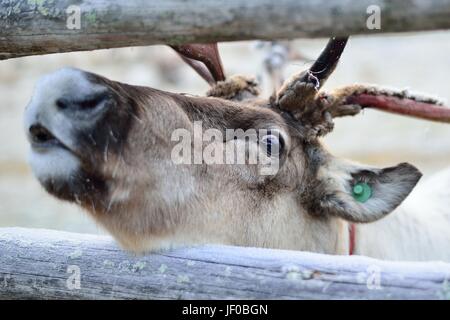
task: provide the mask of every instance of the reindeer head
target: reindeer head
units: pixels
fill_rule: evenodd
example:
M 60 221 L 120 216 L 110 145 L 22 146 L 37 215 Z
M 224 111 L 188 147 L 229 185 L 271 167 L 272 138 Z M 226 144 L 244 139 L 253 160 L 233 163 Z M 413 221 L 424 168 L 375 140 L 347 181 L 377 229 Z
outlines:
M 348 87 L 329 94 L 318 91 L 336 66 L 347 39 L 331 39 L 319 58 L 310 69 L 293 77 L 270 99 L 258 99 L 256 84 L 243 76 L 216 83 L 206 98 L 165 92 L 145 87 L 133 86 L 109 80 L 94 74 L 75 69 L 63 69 L 41 79 L 26 110 L 25 127 L 31 146 L 30 162 L 34 173 L 47 191 L 58 198 L 78 203 L 111 232 L 122 245 L 132 250 L 143 251 L 177 244 L 216 243 L 308 250 L 331 253 L 345 253 L 348 239 L 345 230 L 348 222 L 370 222 L 381 218 L 393 211 L 411 191 L 421 176 L 416 168 L 406 163 L 383 169 L 361 165 L 333 157 L 321 144 L 319 137 L 333 130 L 333 117 L 357 114 L 367 103 L 368 96 L 430 104 L 434 101 L 419 101 L 407 96 L 360 86 Z M 245 162 L 240 164 L 195 162 L 194 154 L 190 154 L 191 164 L 174 162 L 174 153 L 180 141 L 179 130 L 190 135 L 189 146 L 205 151 L 212 146 L 214 150 L 234 150 L 242 144 L 246 153 Z M 248 162 L 249 149 L 279 164 L 274 174 L 261 174 L 262 164 Z M 237 135 L 227 136 L 227 129 L 255 130 L 254 139 L 243 139 Z M 203 132 L 214 129 L 213 138 L 195 134 L 195 126 L 200 120 Z M 224 73 L 212 71 L 209 79 L 220 79 Z M 213 64 L 203 70 L 218 68 L 219 64 Z

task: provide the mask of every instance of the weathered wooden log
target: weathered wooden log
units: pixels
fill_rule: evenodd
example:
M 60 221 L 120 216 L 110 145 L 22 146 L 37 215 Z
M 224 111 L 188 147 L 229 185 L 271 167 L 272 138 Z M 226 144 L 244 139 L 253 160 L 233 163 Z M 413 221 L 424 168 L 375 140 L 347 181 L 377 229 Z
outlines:
M 334 256 L 292 251 L 222 246 L 218 245 L 186 248 L 139 256 L 134 256 L 119 249 L 110 237 L 43 230 L 15 228 L 2 228 L 0 232 L 0 299 L 22 299 L 26 298 L 41 299 L 195 299 L 276 299 L 450 299 L 450 264 L 441 262 L 389 262 L 358 256 Z
M 130 46 L 138 46 L 156 44 L 177 44 L 256 39 L 283 39 L 303 37 L 324 37 L 357 34 L 371 34 L 379 32 L 400 32 L 450 29 L 450 0 L 411 0 L 407 1 L 391 0 L 240 0 L 96 0 L 0 0 L 0 59 L 4 59 L 29 55 Z M 367 19 L 377 12 L 380 8 L 380 29 L 368 28 Z

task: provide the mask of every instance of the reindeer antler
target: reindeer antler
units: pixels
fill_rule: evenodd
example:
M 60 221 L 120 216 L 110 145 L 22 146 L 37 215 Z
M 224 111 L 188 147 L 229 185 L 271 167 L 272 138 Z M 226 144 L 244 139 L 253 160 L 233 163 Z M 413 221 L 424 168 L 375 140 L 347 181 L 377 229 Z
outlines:
M 317 93 L 334 70 L 344 49 L 348 39 L 348 37 L 332 37 L 329 41 L 327 45 L 321 53 L 319 57 L 308 70 L 300 72 L 289 79 L 282 87 L 277 94 L 276 101 L 277 106 L 281 109 L 291 111 L 299 111 L 306 112 L 312 101 L 315 97 Z
M 355 115 L 365 108 L 373 108 L 394 113 L 430 120 L 450 123 L 450 108 L 444 107 L 443 103 L 433 98 L 417 96 L 405 91 L 383 89 L 373 86 L 357 85 L 345 87 L 334 91 L 330 94 L 319 92 L 319 90 L 335 68 L 347 42 L 348 38 L 332 38 L 310 69 L 297 74 L 284 84 L 272 103 L 277 108 L 291 112 L 303 125 L 306 130 L 305 137 L 310 138 L 324 135 L 333 129 L 333 118 L 350 115 Z
M 347 43 L 349 37 L 333 37 L 310 68 L 291 77 L 271 100 L 273 105 L 277 108 L 291 112 L 310 130 L 309 134 L 316 136 L 325 134 L 333 129 L 332 118 L 358 114 L 363 108 L 371 108 L 398 114 L 435 121 L 450 123 L 450 108 L 444 106 L 443 103 L 433 98 L 416 96 L 405 91 L 383 89 L 373 86 L 359 85 L 349 86 L 336 90 L 330 94 L 318 92 L 325 82 L 335 69 Z M 218 44 L 190 44 L 171 47 L 203 78 L 212 85 L 225 80 L 224 72 L 217 45 Z M 222 83 L 222 86 L 216 86 L 207 94 L 230 99 L 235 98 L 234 92 L 249 91 L 251 96 L 256 96 L 258 92 L 255 83 L 246 78 L 229 79 L 231 83 Z M 223 92 L 230 92 L 234 93 L 226 97 Z M 230 90 L 223 90 L 223 86 L 232 88 Z
M 212 85 L 219 81 L 224 81 L 225 79 L 223 68 L 218 49 L 217 42 L 212 44 L 191 44 L 175 46 L 171 46 L 181 57 L 188 64 L 205 80 L 211 85 Z
M 443 102 L 435 98 L 418 95 L 413 94 L 405 90 L 395 90 L 379 88 L 375 86 L 363 85 L 355 85 L 336 90 L 332 95 L 335 101 L 331 111 L 333 117 L 337 117 L 357 114 L 362 109 L 367 108 L 371 108 L 402 115 L 440 122 L 450 123 L 450 108 L 446 107 Z
M 213 87 L 207 92 L 207 96 L 219 97 L 230 100 L 241 100 L 254 98 L 259 95 L 258 85 L 255 79 L 251 77 L 239 76 L 233 76 L 226 80 L 224 75 L 223 68 L 217 44 L 191 44 L 171 47 L 178 52 L 182 59 L 187 63 L 204 79 Z

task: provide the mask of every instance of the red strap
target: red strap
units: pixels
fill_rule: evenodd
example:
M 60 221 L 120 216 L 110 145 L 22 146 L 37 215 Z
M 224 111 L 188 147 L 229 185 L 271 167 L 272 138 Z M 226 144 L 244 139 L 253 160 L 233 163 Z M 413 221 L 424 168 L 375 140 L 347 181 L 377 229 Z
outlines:
M 356 231 L 355 228 L 355 224 L 351 223 L 349 225 L 349 255 L 353 255 L 355 247 L 355 240 L 356 234 L 355 236 Z

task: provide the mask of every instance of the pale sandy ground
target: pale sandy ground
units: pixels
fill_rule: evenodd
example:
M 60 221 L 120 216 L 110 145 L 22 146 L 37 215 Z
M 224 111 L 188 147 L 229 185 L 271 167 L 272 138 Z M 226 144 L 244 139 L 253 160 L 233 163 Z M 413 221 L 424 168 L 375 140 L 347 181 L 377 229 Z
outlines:
M 0 62 L 0 172 L 0 226 L 19 226 L 58 229 L 94 233 L 102 232 L 100 228 L 75 206 L 56 200 L 46 194 L 32 176 L 26 161 L 27 146 L 22 126 L 22 115 L 36 81 L 42 75 L 64 66 L 72 66 L 95 72 L 119 81 L 150 86 L 166 90 L 201 94 L 207 90 L 207 85 L 187 67 L 183 65 L 171 50 L 162 46 L 105 50 L 92 52 L 61 54 L 25 58 Z M 429 93 L 450 100 L 450 31 L 399 36 L 356 37 L 352 38 L 334 75 L 324 89 L 357 82 L 374 83 Z M 404 161 L 417 165 L 425 174 L 425 178 L 450 165 L 450 126 L 394 116 L 376 111 L 365 111 L 363 115 L 353 118 L 337 120 L 336 130 L 325 139 L 328 147 L 337 155 L 376 165 L 389 165 Z M 256 50 L 253 42 L 221 44 L 224 63 L 228 74 L 240 73 L 258 75 L 264 81 L 264 87 L 268 90 L 269 84 L 262 68 L 263 52 Z M 298 40 L 294 45 L 305 55 L 315 58 L 327 40 Z M 307 63 L 291 63 L 286 70 L 287 74 L 306 68 Z

